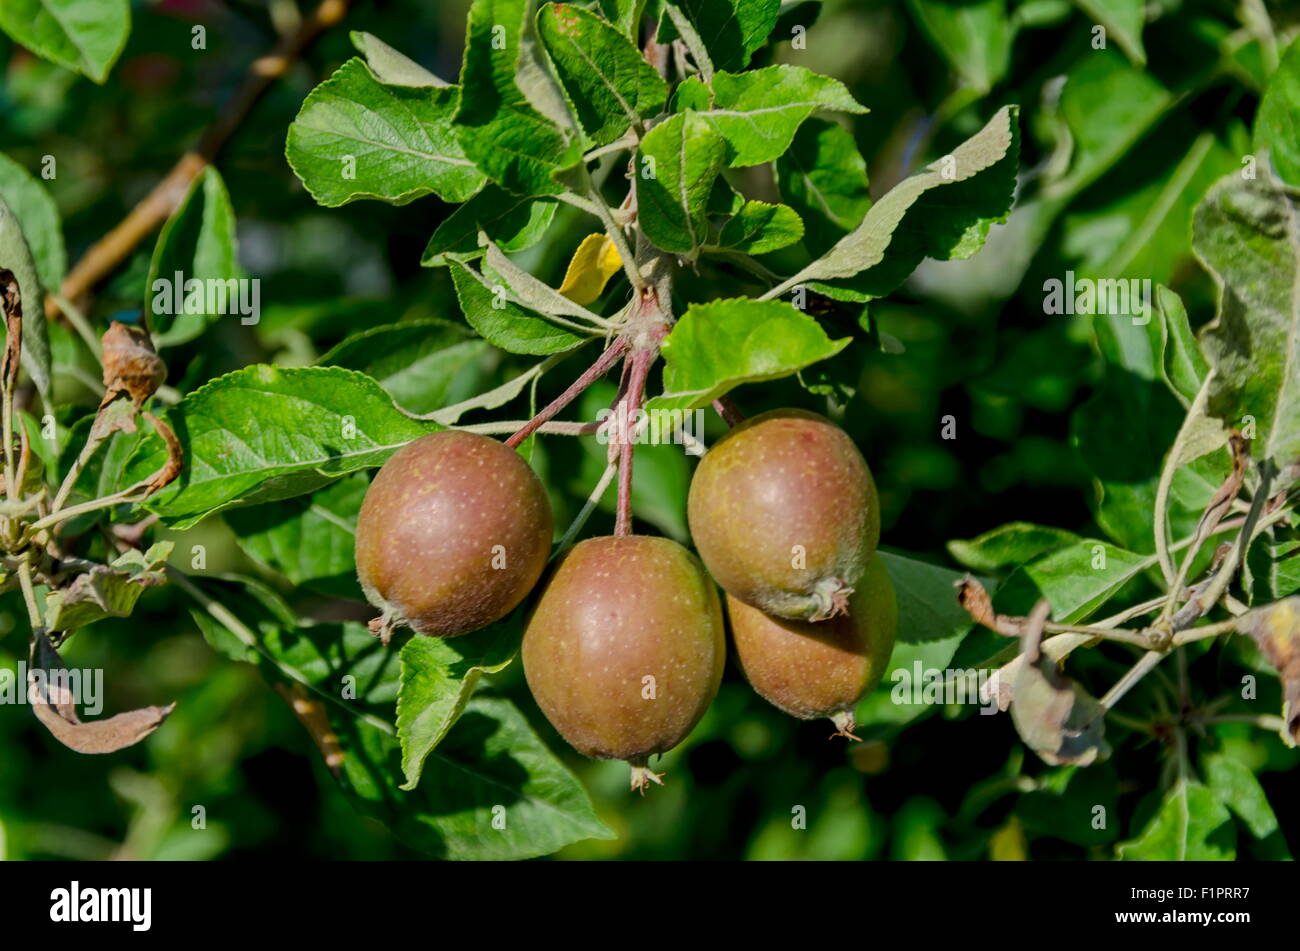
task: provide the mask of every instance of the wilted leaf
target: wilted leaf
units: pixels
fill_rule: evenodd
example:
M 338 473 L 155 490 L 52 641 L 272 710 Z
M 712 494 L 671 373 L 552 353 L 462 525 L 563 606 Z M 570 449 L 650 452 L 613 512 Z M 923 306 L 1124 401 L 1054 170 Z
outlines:
M 1300 597 L 1291 597 L 1250 611 L 1237 620 L 1237 631 L 1251 637 L 1264 655 L 1277 670 L 1283 683 L 1284 701 L 1283 715 L 1286 732 L 1293 745 L 1300 743 Z
M 80 720 L 76 710 L 77 698 L 70 686 L 65 665 L 45 634 L 38 632 L 34 661 L 28 676 L 28 691 L 33 698 L 33 712 L 57 740 L 74 751 L 89 754 L 111 753 L 138 743 L 157 729 L 172 711 L 175 705 L 146 707 L 87 723 Z
M 1248 429 L 1245 417 L 1253 417 L 1252 457 L 1260 461 L 1270 460 L 1280 468 L 1300 459 L 1300 348 L 1295 345 L 1300 332 L 1300 193 L 1280 183 L 1268 173 L 1250 181 L 1235 173 L 1219 181 L 1197 209 L 1193 233 L 1193 248 L 1220 288 L 1218 315 L 1201 336 L 1206 355 L 1216 372 L 1209 398 L 1209 412 L 1234 428 Z
M 126 617 L 131 614 L 144 588 L 163 584 L 165 580 L 164 568 L 173 548 L 172 542 L 158 542 L 143 553 L 136 549 L 130 549 L 106 565 L 98 565 L 79 575 L 65 588 L 54 589 L 46 595 L 46 621 L 50 630 L 62 632 L 71 631 L 106 617 Z

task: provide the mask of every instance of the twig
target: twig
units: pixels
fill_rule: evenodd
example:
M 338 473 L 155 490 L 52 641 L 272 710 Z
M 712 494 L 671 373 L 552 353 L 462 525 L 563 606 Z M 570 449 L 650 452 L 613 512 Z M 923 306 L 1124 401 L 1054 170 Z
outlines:
M 619 337 L 602 353 L 600 357 L 559 396 L 544 408 L 532 419 L 505 441 L 506 445 L 512 448 L 517 447 L 544 423 L 551 419 L 611 368 L 623 356 L 629 345 L 625 338 Z
M 88 249 L 64 280 L 57 295 L 46 295 L 46 315 L 52 319 L 60 313 L 60 299 L 77 301 L 96 284 L 119 266 L 145 238 L 159 227 L 180 205 L 194 180 L 210 165 L 253 106 L 273 82 L 284 75 L 305 47 L 323 31 L 343 20 L 350 0 L 323 0 L 292 34 L 283 37 L 272 51 L 251 64 L 240 89 L 213 124 L 206 129 L 197 146 L 184 154 L 171 170 L 128 214 L 119 224 Z

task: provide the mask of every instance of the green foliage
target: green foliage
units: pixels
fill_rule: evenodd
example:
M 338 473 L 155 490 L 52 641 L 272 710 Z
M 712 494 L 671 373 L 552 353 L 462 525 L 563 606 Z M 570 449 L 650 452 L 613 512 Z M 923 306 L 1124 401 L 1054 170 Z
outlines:
M 177 696 L 173 717 L 136 748 L 69 764 L 46 757 L 31 717 L 0 716 L 0 857 L 98 854 L 94 836 L 50 838 L 56 822 L 123 837 L 122 854 L 165 859 L 273 849 L 364 858 L 676 857 L 1278 859 L 1293 852 L 1294 670 L 1277 661 L 1300 632 L 1165 642 L 1300 592 L 1294 486 L 1300 453 L 1297 335 L 1300 56 L 1294 17 L 1277 6 L 1145 5 L 1135 0 L 782 4 L 776 0 L 464 1 L 464 42 L 439 10 L 404 1 L 349 16 L 252 111 L 215 162 L 172 199 L 158 235 L 67 295 L 68 255 L 92 247 L 199 134 L 233 78 L 159 51 L 188 47 L 188 26 L 124 0 L 11 0 L 0 6 L 6 81 L 0 161 L 0 259 L 23 291 L 21 419 L 45 494 L 6 501 L 5 526 L 47 521 L 62 551 L 38 564 L 38 608 L 70 664 L 139 671 L 113 688 L 139 707 Z M 630 804 L 622 772 L 571 755 L 531 704 L 515 655 L 528 602 L 501 623 L 455 639 L 373 638 L 351 551 L 369 474 L 407 441 L 449 425 L 506 435 L 561 394 L 601 347 L 658 333 L 643 408 L 702 414 L 691 443 L 634 446 L 633 529 L 689 542 L 684 505 L 695 454 L 725 431 L 709 406 L 724 396 L 749 412 L 798 405 L 831 415 L 861 446 L 880 488 L 887 567 L 899 600 L 899 640 L 882 684 L 853 711 L 866 742 L 847 752 L 762 705 L 734 671 L 692 736 L 662 759 L 670 785 Z M 548 487 L 559 533 L 607 534 L 620 507 L 607 428 L 576 440 L 534 434 L 519 446 Z M 113 319 L 147 327 L 168 365 L 164 389 L 104 404 L 96 340 Z M 179 273 L 206 282 L 262 278 L 262 313 L 246 323 L 220 308 L 168 314 L 154 284 Z M 288 768 L 272 781 L 314 799 L 292 841 L 252 765 L 286 747 L 317 763 L 318 786 Z M 1052 313 L 1043 300 L 1067 275 L 1082 282 L 1150 281 L 1121 311 Z M 27 607 L 8 562 L 0 576 L 0 661 L 26 657 Z M 606 240 L 595 298 L 562 293 L 574 250 L 594 233 Z M 241 29 L 210 31 L 224 61 L 248 60 L 247 35 L 275 36 L 262 12 L 230 10 Z M 565 413 L 586 424 L 628 393 L 632 375 L 596 382 Z M 154 413 L 175 433 L 183 468 L 165 487 L 145 486 L 172 458 L 166 438 L 136 411 Z M 191 834 L 180 789 L 225 816 L 205 839 Z M 991 617 L 961 607 L 959 564 L 991 593 Z M 964 671 L 997 676 L 983 697 L 951 696 Z M 1115 691 L 1150 649 L 1171 659 Z M 286 706 L 231 660 L 249 663 L 295 703 Z M 943 674 L 930 696 L 908 689 L 917 670 Z M 1045 600 L 1049 627 L 1025 638 L 1026 617 Z M 789 802 L 809 803 L 809 828 L 790 825 Z M 22 776 L 60 775 L 36 798 Z M 63 789 L 114 791 L 71 803 Z M 1258 697 L 1240 694 L 1243 672 L 1258 678 Z

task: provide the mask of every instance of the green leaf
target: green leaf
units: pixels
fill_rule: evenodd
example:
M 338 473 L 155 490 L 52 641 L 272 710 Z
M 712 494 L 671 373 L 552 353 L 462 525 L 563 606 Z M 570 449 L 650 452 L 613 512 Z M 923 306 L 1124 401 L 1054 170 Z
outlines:
M 439 224 L 424 251 L 421 261 L 422 266 L 442 266 L 448 263 L 446 255 L 453 255 L 463 260 L 479 256 L 482 252 L 478 242 L 479 233 L 483 232 L 504 251 L 516 252 L 532 246 L 541 240 L 554 217 L 557 205 L 553 199 L 530 199 L 513 195 L 494 185 L 488 185 Z
M 202 333 L 208 322 L 227 315 L 242 315 L 233 294 L 237 285 L 228 282 L 238 280 L 241 275 L 236 256 L 236 227 L 233 209 L 222 179 L 214 167 L 209 167 L 192 184 L 185 200 L 164 225 L 154 249 L 145 290 L 144 308 L 159 346 L 175 345 L 192 339 Z M 207 282 L 218 282 L 222 293 L 219 297 L 209 293 Z M 195 295 L 189 294 L 192 280 L 200 281 Z M 254 321 L 260 316 L 255 312 L 246 316 Z
M 909 0 L 908 7 L 929 38 L 967 84 L 982 96 L 1005 76 L 1015 30 L 1007 12 L 1006 0 Z
M 850 337 L 832 341 L 816 321 L 787 303 L 736 298 L 691 305 L 663 342 L 665 393 L 649 402 L 649 408 L 687 410 L 705 406 L 738 385 L 782 378 L 839 352 L 850 343 Z
M 750 166 L 776 160 L 789 148 L 801 124 L 816 111 L 824 109 L 860 114 L 867 112 L 838 80 L 792 65 L 777 65 L 738 74 L 718 72 L 710 88 L 695 77 L 679 85 L 676 95 L 676 110 L 694 109 L 729 145 L 728 163 L 732 167 Z
M 604 18 L 614 25 L 635 44 L 639 39 L 639 29 L 648 0 L 599 0 L 598 6 Z
M 539 32 L 552 58 L 559 78 L 573 104 L 578 121 L 594 145 L 601 146 L 613 142 L 633 126 L 661 111 L 667 100 L 667 83 L 624 35 L 599 17 L 572 4 L 549 4 L 540 11 L 538 21 Z
M 802 219 L 805 226 L 804 245 L 812 256 L 820 256 L 845 234 L 857 227 L 871 205 L 866 164 L 857 147 L 852 134 L 841 125 L 812 117 L 801 126 L 788 149 L 775 160 L 775 172 L 781 197 Z
M 635 183 L 639 222 L 647 238 L 662 250 L 693 256 L 708 237 L 707 207 L 714 183 L 726 162 L 726 144 L 700 115 L 689 112 L 673 116 L 650 131 L 640 144 Z
M 1234 174 L 1226 177 L 1210 191 L 1196 211 L 1192 248 L 1218 284 L 1220 297 L 1217 316 L 1201 335 L 1205 353 L 1216 372 L 1209 396 L 1209 412 L 1231 427 L 1243 427 L 1243 417 L 1253 416 L 1255 433 L 1250 451 L 1255 460 L 1271 460 L 1280 467 L 1300 459 L 1300 303 L 1300 192 L 1280 184 L 1271 175 L 1248 181 Z
M 725 70 L 738 70 L 747 66 L 753 53 L 764 45 L 780 14 L 781 0 L 679 0 L 676 4 L 694 26 L 704 44 L 715 68 Z
M 948 542 L 947 547 L 955 559 L 973 571 L 991 574 L 1005 568 L 1019 566 L 1046 552 L 1079 540 L 1078 536 L 1062 529 L 1023 522 L 1012 522 L 970 540 L 955 540 Z
M 899 613 L 897 639 L 904 643 L 923 643 L 945 640 L 969 630 L 973 626 L 969 614 L 957 603 L 953 585 L 963 577 L 963 573 L 898 554 L 881 550 L 879 554 L 889 574 L 898 601 Z
M 318 362 L 321 366 L 338 366 L 363 372 L 380 384 L 400 407 L 413 414 L 427 414 L 446 405 L 466 399 L 478 393 L 487 376 L 490 346 L 462 325 L 443 320 L 427 319 L 370 328 L 348 338 L 323 355 Z
M 159 585 L 165 582 L 164 566 L 173 548 L 172 542 L 157 542 L 146 553 L 133 548 L 106 565 L 98 565 L 79 575 L 67 587 L 49 591 L 46 595 L 45 618 L 49 630 L 67 632 L 107 617 L 129 617 L 145 587 Z
M 1089 17 L 1102 26 L 1136 66 L 1145 66 L 1146 56 L 1142 41 L 1142 32 L 1146 18 L 1145 0 L 1075 0 L 1078 7 Z
M 356 577 L 354 556 L 356 520 L 370 481 L 364 473 L 355 473 L 314 492 L 271 503 L 228 510 L 222 515 L 235 534 L 240 547 L 257 562 L 283 575 L 295 584 L 335 596 L 364 597 Z
M 352 58 L 309 94 L 289 128 L 286 144 L 287 161 L 314 199 L 323 206 L 335 207 L 360 199 L 378 199 L 400 206 L 431 192 L 452 203 L 467 200 L 483 186 L 485 179 L 463 149 L 452 123 L 458 97 L 458 87 L 384 85 L 359 58 Z
M 578 347 L 586 338 L 557 325 L 517 302 L 502 279 L 487 267 L 481 275 L 466 264 L 452 260 L 451 273 L 460 305 L 470 326 L 491 344 L 509 352 L 540 355 L 562 352 Z
M 31 253 L 40 282 L 44 287 L 57 289 L 62 282 L 67 265 L 66 253 L 58 209 L 44 186 L 22 166 L 0 152 L 0 197 L 16 217 Z
M 479 697 L 470 701 L 453 729 L 430 755 L 425 767 L 425 781 L 410 793 L 401 789 L 401 748 L 397 739 L 359 720 L 340 723 L 337 733 L 344 750 L 342 786 L 357 808 L 387 824 L 401 842 L 436 857 L 457 860 L 491 860 L 524 859 L 548 854 L 585 838 L 613 839 L 614 834 L 599 821 L 579 780 L 552 755 L 515 706 L 504 699 Z
M 865 286 L 875 297 L 894 289 L 925 256 L 942 259 L 967 257 L 978 249 L 990 224 L 1005 217 L 1010 208 L 1015 187 L 1017 156 L 1017 107 L 1009 106 L 1001 108 L 982 130 L 961 144 L 950 154 L 930 164 L 925 171 L 902 181 L 871 206 L 859 226 L 820 258 L 764 296 L 773 298 L 800 284 L 861 276 Z
M 1185 407 L 1190 407 L 1201 387 L 1209 369 L 1208 363 L 1191 329 L 1186 310 L 1180 297 L 1163 284 L 1156 287 L 1156 313 L 1160 320 L 1162 341 L 1162 370 L 1165 381 L 1171 390 Z
M 467 704 L 460 719 L 426 760 L 423 783 L 414 791 L 403 791 L 402 750 L 390 717 L 399 692 L 399 651 L 383 645 L 361 623 L 307 624 L 297 620 L 282 600 L 259 584 L 202 578 L 193 580 L 215 601 L 232 612 L 254 640 L 252 648 L 200 609 L 191 614 L 213 648 L 236 659 L 256 663 L 268 681 L 281 684 L 287 676 L 311 686 L 310 700 L 321 702 L 343 752 L 338 781 L 356 809 L 386 824 L 402 844 L 442 859 L 522 859 L 548 854 L 584 837 L 612 838 L 612 833 L 599 821 L 581 784 L 543 744 L 514 705 L 503 699 L 477 696 Z
M 145 505 L 173 526 L 184 529 L 217 512 L 236 505 L 275 501 L 310 492 L 347 473 L 382 465 L 391 454 L 411 440 L 443 427 L 404 415 L 376 382 L 358 372 L 332 367 L 290 368 L 256 364 L 213 380 L 186 396 L 164 414 L 184 448 L 184 467 L 177 481 L 149 499 Z M 126 483 L 149 477 L 165 462 L 166 451 L 157 435 L 149 435 L 126 468 Z
M 995 600 L 999 611 L 1025 615 L 1040 598 L 1046 598 L 1052 607 L 1051 619 L 1064 623 L 1074 623 L 1084 620 L 1118 593 L 1127 584 L 1156 562 L 1154 556 L 1145 557 L 1093 539 L 1083 539 L 1066 546 L 1048 551 L 1014 571 L 998 591 Z
M 416 87 L 448 87 L 448 83 L 370 33 L 353 30 L 349 35 L 354 46 L 365 58 L 370 71 L 379 82 L 389 85 Z
M 22 229 L 21 223 L 7 204 L 5 198 L 0 197 L 0 266 L 11 271 L 18 282 L 23 316 L 21 365 L 27 372 L 39 392 L 44 396 L 50 392 L 51 380 L 51 355 L 47 323 L 44 310 L 44 293 L 33 258 Z M 0 333 L 6 329 L 0 325 Z
M 1283 57 L 1280 65 L 1270 80 L 1257 110 L 1253 133 L 1253 148 L 1257 150 L 1268 149 L 1272 163 L 1279 177 L 1293 186 L 1300 186 L 1300 37 L 1291 43 Z
M 463 712 L 481 675 L 500 671 L 510 664 L 518 650 L 522 634 L 522 616 L 517 613 L 482 630 L 454 638 L 412 637 L 401 649 L 401 678 L 397 706 L 397 731 L 402 750 L 403 789 L 414 789 L 419 784 L 424 764 Z
M 748 201 L 722 228 L 719 237 L 719 246 L 749 254 L 762 254 L 788 246 L 798 241 L 803 236 L 803 223 L 793 209 L 785 205 Z
M 83 74 L 101 85 L 124 47 L 130 30 L 130 0 L 6 0 L 0 7 L 0 29 L 38 55 Z
M 1233 813 L 1239 817 L 1255 839 L 1263 840 L 1279 832 L 1278 820 L 1259 781 L 1251 770 L 1238 761 L 1223 753 L 1213 753 L 1203 756 L 1202 767 L 1207 785 Z
M 1217 795 L 1202 784 L 1180 778 L 1165 796 L 1159 809 L 1139 836 L 1117 846 L 1120 859 L 1144 861 L 1190 861 L 1231 860 L 1235 858 L 1235 834 L 1228 811 Z
M 1154 551 L 1155 545 L 1151 514 L 1154 510 L 1163 461 L 1187 412 L 1164 383 L 1161 325 L 1154 318 L 1144 325 L 1135 325 L 1128 316 L 1105 315 L 1092 318 L 1098 347 L 1106 363 L 1106 374 L 1100 389 L 1073 414 L 1073 435 L 1080 454 L 1095 477 L 1099 492 L 1095 505 L 1097 521 L 1110 536 L 1126 548 L 1144 553 Z M 1175 533 L 1193 526 L 1198 513 L 1174 512 Z M 1216 462 L 1211 461 L 1197 469 L 1211 479 Z
M 528 196 L 557 194 L 563 190 L 553 174 L 576 164 L 581 158 L 581 143 L 556 125 L 556 116 L 563 107 L 562 98 L 548 106 L 548 114 L 543 114 L 524 92 L 531 88 L 540 96 L 547 78 L 538 75 L 532 36 L 533 0 L 474 0 L 469 16 L 464 64 L 461 75 L 461 100 L 454 119 L 463 149 L 481 170 L 508 192 Z M 516 79 L 522 72 L 531 82 Z

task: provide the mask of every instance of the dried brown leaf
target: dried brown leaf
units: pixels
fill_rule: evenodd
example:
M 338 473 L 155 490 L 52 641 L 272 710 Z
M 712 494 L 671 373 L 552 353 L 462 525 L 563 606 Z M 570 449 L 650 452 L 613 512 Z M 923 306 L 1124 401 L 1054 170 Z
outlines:
M 174 708 L 175 703 L 164 707 L 150 706 L 87 723 L 80 720 L 76 712 L 75 699 L 62 673 L 67 668 L 44 633 L 38 631 L 28 682 L 34 713 L 56 739 L 74 751 L 90 754 L 111 753 L 138 743 L 157 729 Z
M 1237 620 L 1237 630 L 1251 637 L 1264 655 L 1278 671 L 1283 684 L 1284 696 L 1283 716 L 1286 730 L 1293 743 L 1300 743 L 1300 596 L 1294 596 L 1250 611 Z
M 156 353 L 150 335 L 142 328 L 114 321 L 102 337 L 103 382 L 106 390 L 101 406 L 109 403 L 120 394 L 127 394 L 138 410 L 166 378 L 166 365 Z

